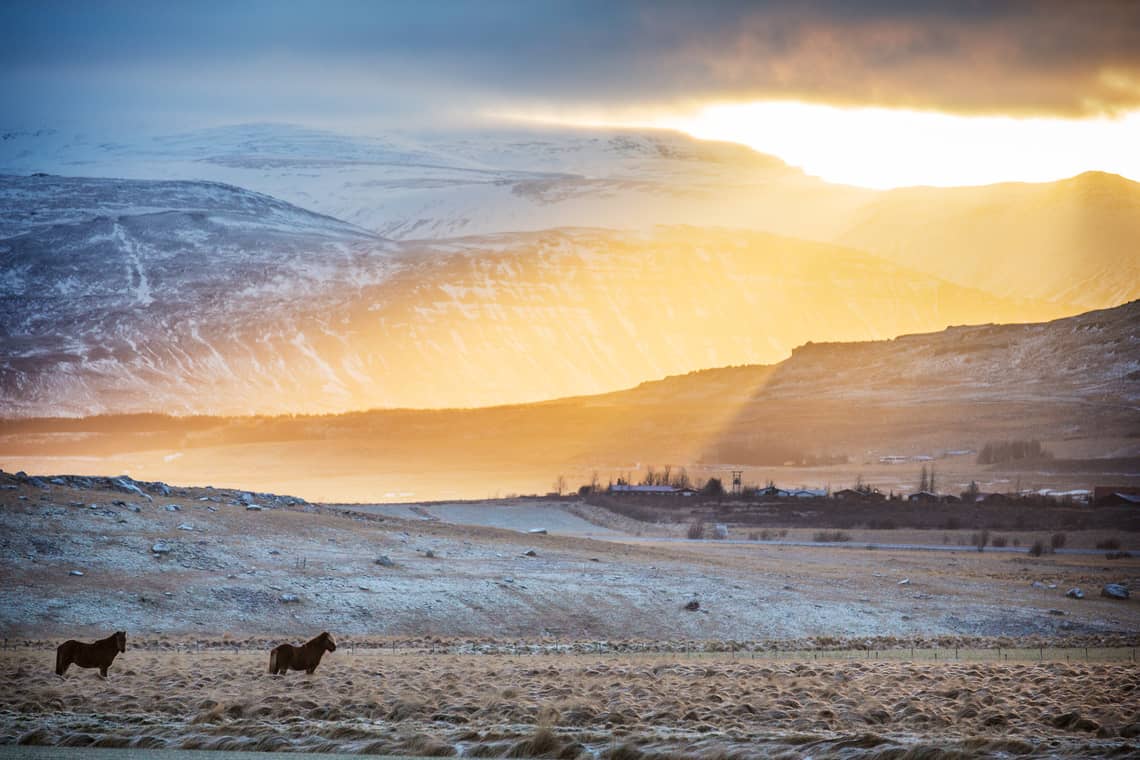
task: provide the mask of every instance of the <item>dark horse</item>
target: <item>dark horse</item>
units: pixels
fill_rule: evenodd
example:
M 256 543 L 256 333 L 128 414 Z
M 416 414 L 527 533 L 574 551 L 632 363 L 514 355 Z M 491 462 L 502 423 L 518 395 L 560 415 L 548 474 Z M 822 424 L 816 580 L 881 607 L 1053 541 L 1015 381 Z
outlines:
M 289 670 L 305 670 L 308 674 L 312 674 L 319 664 L 325 651 L 332 652 L 336 650 L 336 645 L 329 632 L 323 632 L 302 646 L 294 646 L 290 644 L 282 644 L 271 650 L 270 656 L 269 673 L 276 675 L 285 673 Z
M 73 640 L 69 640 L 57 647 L 56 674 L 62 677 L 71 664 L 86 668 L 98 668 L 102 677 L 106 678 L 108 670 L 117 655 L 125 651 L 126 641 L 126 632 L 119 631 L 105 638 L 89 644 Z

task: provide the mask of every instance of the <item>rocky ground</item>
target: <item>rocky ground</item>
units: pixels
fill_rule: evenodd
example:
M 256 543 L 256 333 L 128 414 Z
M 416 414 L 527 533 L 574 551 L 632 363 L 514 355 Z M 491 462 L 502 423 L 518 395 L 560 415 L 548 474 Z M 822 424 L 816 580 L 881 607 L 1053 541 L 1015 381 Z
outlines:
M 605 539 L 526 531 L 548 525 L 570 529 L 592 514 L 567 505 L 563 524 L 551 517 L 559 505 L 516 503 L 518 530 L 450 524 L 434 518 L 428 505 L 417 520 L 334 508 L 285 497 L 206 488 L 178 489 L 121 479 L 0 477 L 0 629 L 7 638 L 91 637 L 122 628 L 135 635 L 301 635 L 326 629 L 357 637 L 471 637 L 483 639 L 764 641 L 965 637 L 1085 637 L 1088 641 L 1128 639 L 1140 631 L 1140 609 L 1135 600 L 1104 599 L 1098 591 L 1109 582 L 1135 589 L 1140 579 L 1140 558 L 1108 560 L 1102 555 L 1030 555 L 966 552 L 949 553 L 713 542 L 621 543 L 619 520 L 597 530 Z M 1064 596 L 1074 586 L 1087 592 L 1082 600 Z M 501 521 L 507 507 L 487 507 Z

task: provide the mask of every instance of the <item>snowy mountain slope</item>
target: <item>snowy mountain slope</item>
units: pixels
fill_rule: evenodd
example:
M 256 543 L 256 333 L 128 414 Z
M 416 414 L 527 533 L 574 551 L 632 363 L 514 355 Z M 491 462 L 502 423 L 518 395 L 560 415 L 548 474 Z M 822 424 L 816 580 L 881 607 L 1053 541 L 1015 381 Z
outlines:
M 251 124 L 204 129 L 175 135 L 102 137 L 50 131 L 0 132 L 0 173 L 54 172 L 66 175 L 216 181 L 244 187 L 337 218 L 391 239 L 442 239 L 577 227 L 646 231 L 659 224 L 725 227 L 762 231 L 865 250 L 926 274 L 1005 297 L 1044 299 L 1098 309 L 1140 297 L 1140 185 L 1111 175 L 1090 174 L 1058 182 L 957 188 L 911 188 L 882 192 L 830 185 L 739 145 L 704 142 L 671 132 L 549 128 L 489 128 L 360 136 L 279 124 Z
M 458 131 L 375 137 L 345 135 L 287 125 L 253 124 L 120 141 L 52 132 L 10 132 L 0 138 L 0 172 L 29 173 L 40 171 L 89 176 L 207 180 L 237 184 L 345 220 L 394 239 L 435 238 L 566 227 L 645 228 L 664 223 L 742 227 L 815 238 L 835 232 L 853 209 L 874 195 L 866 191 L 827 185 L 777 161 L 737 145 L 702 142 L 676 133 L 542 128 Z
M 0 197 L 12 199 L 2 229 L 16 232 L 0 240 L 1 412 L 3 416 L 138 411 L 193 413 L 329 412 L 382 406 L 431 407 L 511 403 L 603 391 L 706 366 L 776 361 L 807 340 L 866 340 L 964 322 L 1046 318 L 1065 312 L 1057 305 L 997 299 L 846 249 L 764 234 L 708 228 L 668 227 L 641 233 L 580 229 L 397 243 L 256 193 L 218 184 L 0 177 Z
M 236 187 L 203 183 L 0 177 L 0 197 L 4 204 L 0 243 L 0 383 L 6 406 L 16 411 L 29 404 L 53 413 L 133 408 L 143 402 L 156 409 L 190 411 L 216 389 L 256 400 L 266 386 L 279 395 L 294 387 L 287 374 L 321 364 L 310 346 L 321 321 L 306 304 L 351 299 L 355 292 L 390 276 L 393 244 L 357 228 Z M 186 404 L 179 397 L 188 388 L 201 395 Z

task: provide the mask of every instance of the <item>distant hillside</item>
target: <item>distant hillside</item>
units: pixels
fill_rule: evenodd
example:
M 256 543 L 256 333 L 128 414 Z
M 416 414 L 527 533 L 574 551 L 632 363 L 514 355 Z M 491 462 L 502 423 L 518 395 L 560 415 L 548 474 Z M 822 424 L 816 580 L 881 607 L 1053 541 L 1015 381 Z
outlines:
M 878 342 L 804 345 L 782 364 L 706 370 L 643 384 L 627 391 L 531 404 L 464 410 L 393 410 L 318 417 L 236 418 L 174 418 L 154 416 L 7 421 L 0 436 L 0 468 L 95 473 L 130 472 L 138 477 L 293 492 L 312 498 L 365 500 L 476 497 L 520 491 L 545 491 L 559 472 L 574 486 L 598 472 L 603 480 L 625 473 L 640 474 L 649 464 L 687 466 L 698 476 L 723 475 L 729 467 L 748 467 L 751 476 L 852 483 L 858 473 L 873 475 L 878 456 L 928 454 L 979 448 L 990 440 L 1036 439 L 1065 456 L 1114 457 L 1108 479 L 1136 478 L 1140 448 L 1140 301 L 1121 307 L 1040 324 L 972 326 Z M 1057 462 L 1058 474 L 1037 474 L 1045 484 L 1089 484 L 1088 464 Z M 986 469 L 969 458 L 939 461 L 938 468 L 958 467 L 959 479 L 984 479 Z M 808 463 L 829 457 L 851 460 L 845 468 L 784 470 L 785 462 Z M 886 468 L 884 485 L 915 474 Z
M 0 365 L 0 415 L 9 416 L 163 411 L 186 414 L 316 413 L 378 407 L 474 406 L 595 393 L 701 367 L 778 361 L 805 341 L 875 339 L 965 322 L 1038 320 L 1073 312 L 1071 306 L 989 296 L 856 251 L 754 232 L 663 226 L 643 233 L 580 229 L 398 243 L 255 192 L 213 183 L 3 176 L 0 197 L 7 211 L 0 229 L 0 328 L 5 350 Z
M 885 192 L 857 213 L 849 229 L 835 239 L 838 243 L 879 254 L 896 262 L 962 285 L 1006 296 L 1052 300 L 1095 308 L 1118 304 L 1140 297 L 1140 184 L 1115 175 L 1090 172 L 1066 180 L 1037 184 L 1014 183 L 962 188 L 909 188 Z

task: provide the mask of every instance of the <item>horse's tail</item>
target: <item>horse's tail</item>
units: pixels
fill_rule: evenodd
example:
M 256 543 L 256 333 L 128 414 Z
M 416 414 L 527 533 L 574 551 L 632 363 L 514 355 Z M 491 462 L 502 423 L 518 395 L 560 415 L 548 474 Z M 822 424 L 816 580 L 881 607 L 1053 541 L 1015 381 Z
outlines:
M 63 676 L 66 669 L 65 658 L 64 652 L 67 647 L 65 643 L 57 648 L 57 653 L 55 671 L 58 676 Z
M 274 648 L 271 652 L 270 656 L 269 669 L 269 674 L 275 674 L 277 670 L 277 666 L 278 656 L 279 653 L 277 648 Z

